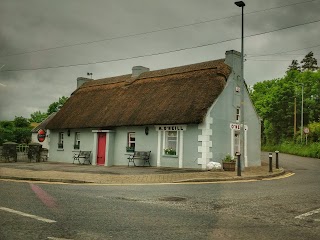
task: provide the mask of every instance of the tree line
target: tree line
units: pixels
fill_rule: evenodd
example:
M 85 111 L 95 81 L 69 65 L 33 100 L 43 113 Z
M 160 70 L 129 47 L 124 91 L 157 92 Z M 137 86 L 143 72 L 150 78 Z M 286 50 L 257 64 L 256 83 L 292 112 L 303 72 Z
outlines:
M 251 98 L 258 113 L 262 120 L 262 144 L 267 145 L 273 145 L 280 144 L 285 141 L 301 142 L 301 129 L 308 126 L 310 130 L 309 140 L 316 142 L 320 140 L 320 71 L 317 65 L 317 61 L 312 52 L 310 52 L 300 61 L 300 65 L 297 60 L 293 60 L 286 72 L 284 77 L 280 78 L 256 83 L 250 90 Z M 303 126 L 301 126 L 301 116 L 303 120 Z M 303 133 L 302 142 L 305 138 Z
M 0 146 L 4 143 L 9 141 L 14 142 L 21 144 L 27 144 L 31 142 L 31 131 L 33 128 L 31 123 L 40 123 L 44 120 L 51 114 L 60 110 L 60 109 L 64 104 L 69 97 L 61 96 L 58 101 L 50 104 L 46 112 L 36 111 L 30 115 L 30 118 L 25 118 L 21 116 L 17 116 L 11 121 L 0 121 Z

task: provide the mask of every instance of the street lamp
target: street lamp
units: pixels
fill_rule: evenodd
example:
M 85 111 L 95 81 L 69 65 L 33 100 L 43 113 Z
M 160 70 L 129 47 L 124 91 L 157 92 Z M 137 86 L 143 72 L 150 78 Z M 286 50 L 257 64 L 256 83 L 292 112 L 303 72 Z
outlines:
M 241 111 L 240 118 L 241 123 L 240 132 L 240 144 L 241 162 L 244 163 L 244 116 L 244 91 L 245 87 L 244 80 L 244 13 L 244 9 L 245 3 L 242 1 L 238 1 L 234 3 L 239 7 L 241 7 L 242 12 L 241 33 L 241 84 L 242 82 L 241 91 L 241 100 L 240 107 Z M 242 168 L 244 168 L 244 164 L 240 164 L 242 165 Z

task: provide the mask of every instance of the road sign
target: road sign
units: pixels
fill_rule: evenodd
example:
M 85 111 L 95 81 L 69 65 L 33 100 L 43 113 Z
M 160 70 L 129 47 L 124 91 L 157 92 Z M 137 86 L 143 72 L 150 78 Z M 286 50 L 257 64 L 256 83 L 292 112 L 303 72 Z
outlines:
M 310 129 L 306 127 L 304 129 L 304 133 L 307 134 L 311 131 L 308 130 Z

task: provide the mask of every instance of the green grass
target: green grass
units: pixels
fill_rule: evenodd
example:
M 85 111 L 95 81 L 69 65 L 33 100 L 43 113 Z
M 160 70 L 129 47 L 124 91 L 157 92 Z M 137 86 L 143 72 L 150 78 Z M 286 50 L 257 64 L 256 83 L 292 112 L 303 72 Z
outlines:
M 262 146 L 262 150 L 265 151 L 271 151 L 273 152 L 277 150 L 282 153 L 286 153 L 300 156 L 307 157 L 320 158 L 320 143 L 311 143 L 307 145 L 302 144 L 298 144 L 290 142 L 284 142 L 278 145 L 266 145 Z

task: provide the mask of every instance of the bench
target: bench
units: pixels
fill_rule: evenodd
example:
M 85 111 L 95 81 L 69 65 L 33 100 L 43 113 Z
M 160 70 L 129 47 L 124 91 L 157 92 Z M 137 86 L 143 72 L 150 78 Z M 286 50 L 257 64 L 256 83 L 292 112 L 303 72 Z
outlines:
M 129 155 L 127 159 L 128 159 L 128 168 L 131 161 L 136 167 L 135 160 L 139 159 L 137 160 L 143 160 L 144 162 L 143 167 L 147 163 L 148 163 L 150 167 L 151 165 L 149 159 L 150 161 L 150 155 L 151 151 L 133 151 L 135 152 L 131 155 Z
M 91 151 L 80 151 L 76 153 L 74 153 L 73 160 L 73 165 L 75 161 L 78 161 L 80 165 L 81 163 L 80 160 L 81 159 L 83 159 L 83 163 L 82 164 L 86 164 L 84 163 L 88 162 L 88 164 L 91 164 L 90 155 L 91 155 Z

